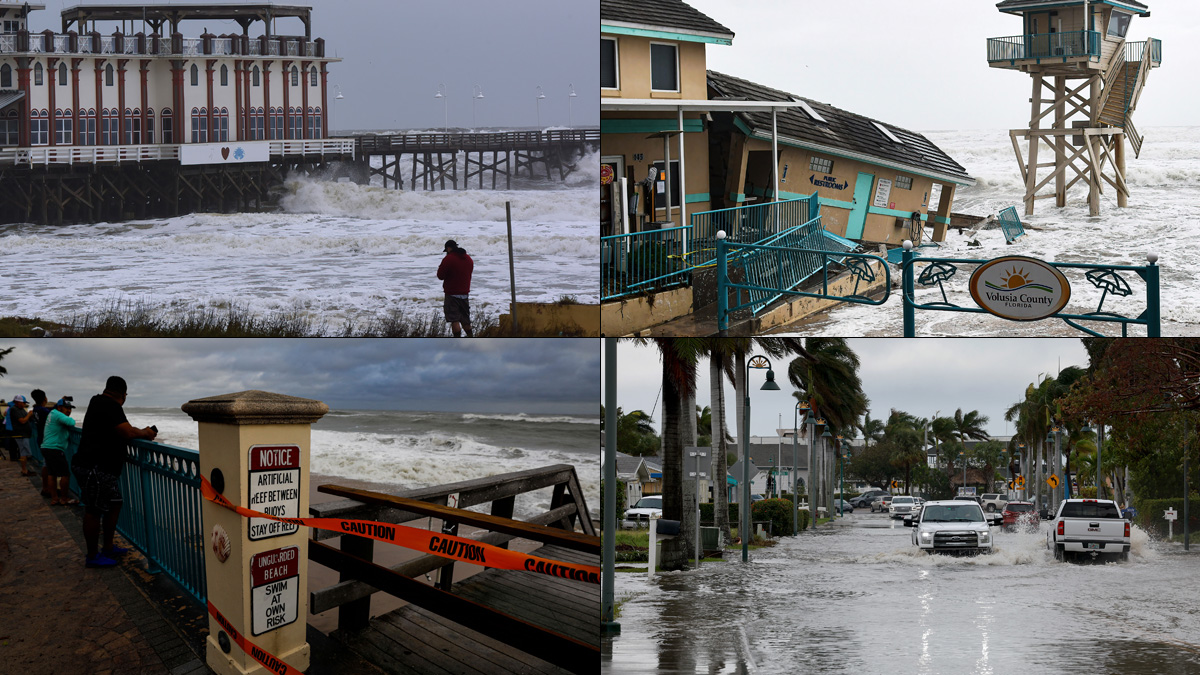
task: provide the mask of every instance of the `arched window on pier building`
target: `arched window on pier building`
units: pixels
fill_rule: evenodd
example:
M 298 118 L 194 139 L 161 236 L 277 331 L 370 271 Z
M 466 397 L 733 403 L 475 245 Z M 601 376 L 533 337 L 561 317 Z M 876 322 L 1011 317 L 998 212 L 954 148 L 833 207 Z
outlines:
M 302 108 L 289 107 L 288 112 L 289 116 L 288 120 L 287 139 L 298 139 L 302 138 L 302 127 L 303 121 L 301 116 L 303 111 Z
M 66 86 L 68 83 L 68 72 L 67 67 L 65 63 L 61 63 L 58 67 L 58 84 L 61 86 Z
M 315 66 L 310 69 L 310 86 L 314 87 L 318 86 L 318 72 Z
M 101 110 L 100 121 L 100 145 L 118 145 L 120 141 L 119 138 L 119 117 L 117 109 L 111 109 L 105 108 Z
M 125 109 L 125 117 L 124 140 L 125 144 L 139 145 L 142 143 L 141 134 L 141 113 L 140 109 Z
M 97 142 L 97 138 L 96 109 L 85 109 L 81 108 L 78 112 L 80 123 L 79 136 L 80 134 L 80 145 L 95 146 Z
M 74 141 L 73 134 L 73 118 L 71 114 L 71 110 L 56 109 L 55 114 L 55 137 L 57 145 L 72 145 Z
M 197 64 L 192 64 L 190 68 L 190 82 L 191 86 L 199 86 L 199 73 Z
M 220 86 L 228 86 L 228 68 L 226 64 L 222 64 L 220 71 Z
M 40 62 L 35 64 L 34 71 L 34 85 L 39 86 L 43 85 L 43 68 Z
M 308 138 L 313 139 L 319 139 L 322 137 L 321 132 L 322 128 L 321 119 L 321 107 L 314 108 L 310 107 L 308 110 Z
M 250 130 L 250 140 L 265 140 L 265 134 L 264 109 L 261 107 L 251 109 Z
M 229 139 L 229 115 L 228 108 L 222 107 L 219 112 L 214 109 L 214 141 L 227 142 Z
M 47 110 L 31 110 L 30 131 L 31 145 L 36 146 L 49 145 L 49 114 Z
M 13 88 L 12 79 L 12 67 L 6 63 L 0 66 L 0 88 Z
M 299 72 L 297 67 L 293 64 L 291 71 L 291 86 L 299 86 Z
M 161 112 L 162 143 L 167 144 L 172 144 L 175 142 L 173 133 L 174 121 L 172 110 L 168 108 L 164 108 Z
M 256 87 L 260 87 L 260 72 L 259 68 L 256 64 L 252 70 L 252 86 Z
M 208 129 L 207 108 L 193 108 L 191 112 L 192 126 L 191 143 L 208 143 Z
M 114 70 L 112 65 L 108 64 L 105 68 L 105 86 L 113 86 L 114 82 Z

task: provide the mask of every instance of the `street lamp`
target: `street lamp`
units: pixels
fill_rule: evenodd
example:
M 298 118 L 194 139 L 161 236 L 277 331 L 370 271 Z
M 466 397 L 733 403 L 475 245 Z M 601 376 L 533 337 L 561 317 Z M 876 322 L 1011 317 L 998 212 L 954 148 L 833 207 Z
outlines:
M 818 505 L 824 501 L 822 492 L 824 488 L 824 459 L 822 455 L 817 449 L 817 443 L 826 427 L 826 421 L 818 416 L 813 423 L 810 450 L 812 465 L 810 470 L 812 486 L 810 490 L 810 512 L 815 526 L 819 514 Z
M 444 83 L 440 83 L 434 98 L 437 99 L 442 99 L 444 110 L 444 133 L 448 133 L 448 97 Z
M 335 97 L 335 101 L 339 101 L 345 98 L 341 91 L 340 85 L 333 84 L 337 91 L 337 93 Z M 333 126 L 332 121 L 332 113 L 329 122 L 330 129 Z
M 480 84 L 475 84 L 473 90 L 472 98 L 473 122 L 473 128 L 476 128 L 476 105 L 477 101 L 484 98 Z
M 568 96 L 569 110 L 569 126 L 573 126 L 573 107 L 572 109 L 573 99 L 578 96 L 573 88 L 573 85 L 569 84 L 569 92 Z
M 1025 461 L 1027 459 L 1025 451 L 1025 443 L 1019 440 L 1018 445 L 1019 456 L 1018 460 L 1020 469 L 1020 463 Z M 1020 491 L 1022 499 L 1023 499 L 1027 496 L 1024 485 L 1023 483 Z M 1021 473 L 1024 482 L 1025 473 Z M 1023 470 L 1028 471 L 1027 465 Z
M 840 474 L 839 485 L 840 483 L 839 494 L 839 498 L 843 504 L 845 503 L 844 480 L 844 468 L 845 450 L 843 445 L 844 437 L 841 433 L 836 436 L 839 461 Z M 837 510 L 839 517 L 845 517 L 840 503 Z
M 833 469 L 832 465 L 827 468 L 822 464 L 822 479 L 828 478 L 828 482 L 829 488 L 826 492 L 826 498 L 827 512 L 831 520 L 834 516 L 832 492 L 833 474 Z M 828 458 L 829 454 L 829 441 L 833 436 L 827 424 L 824 431 L 821 435 L 823 440 L 822 453 L 823 457 Z
M 797 478 L 798 474 L 797 467 L 797 448 L 798 426 L 801 422 L 799 413 L 803 412 L 805 421 L 808 419 L 810 410 L 811 410 L 807 402 L 800 401 L 796 403 L 794 414 L 793 443 L 792 482 L 793 502 L 793 535 L 798 535 L 798 499 Z M 812 471 L 810 465 L 809 478 L 809 483 L 811 483 Z M 808 489 L 810 503 L 811 506 L 811 489 Z
M 749 449 L 750 409 L 750 399 L 748 382 L 751 369 L 767 369 L 766 381 L 760 389 L 768 391 L 777 391 L 781 388 L 774 382 L 774 375 L 769 359 L 763 356 L 753 356 L 747 364 L 746 383 L 744 405 L 744 428 L 742 432 L 743 454 L 742 460 L 743 464 L 742 489 L 743 497 L 740 508 L 742 516 L 741 536 L 742 542 L 742 562 L 748 562 L 748 545 L 750 533 L 750 511 L 751 501 L 750 497 L 749 472 L 750 458 Z
M 536 86 L 536 92 L 535 101 L 537 108 L 537 116 L 538 128 L 539 132 L 541 131 L 540 114 L 540 101 L 546 98 L 542 90 L 542 86 Z

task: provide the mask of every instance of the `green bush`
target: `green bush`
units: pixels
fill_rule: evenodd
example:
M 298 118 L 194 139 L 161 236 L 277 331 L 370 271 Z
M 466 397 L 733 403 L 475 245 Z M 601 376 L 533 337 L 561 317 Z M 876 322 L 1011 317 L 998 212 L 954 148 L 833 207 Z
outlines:
M 1091 499 L 1095 499 L 1096 497 L 1097 490 L 1095 486 L 1088 486 L 1080 488 L 1078 498 Z
M 753 503 L 752 508 L 752 521 L 771 521 L 771 531 L 774 536 L 779 536 L 792 531 L 793 524 L 792 513 L 793 504 L 790 500 L 778 499 L 766 499 Z
M 619 520 L 626 511 L 626 502 L 627 486 L 625 481 L 618 480 L 618 490 L 616 494 L 616 512 Z M 603 509 L 605 494 L 605 487 L 603 479 L 601 481 L 601 509 Z
M 1163 517 L 1163 512 L 1170 508 L 1174 508 L 1179 514 L 1173 528 L 1176 535 L 1183 532 L 1183 523 L 1184 501 L 1182 497 L 1165 499 L 1140 499 L 1135 501 L 1134 505 L 1139 514 L 1135 522 L 1138 526 L 1150 533 L 1165 537 L 1168 532 L 1168 523 Z M 1190 498 L 1188 516 L 1190 532 L 1200 532 L 1200 495 L 1193 493 Z
M 800 510 L 796 512 L 800 521 L 798 525 L 799 531 L 803 531 L 807 529 L 810 524 L 809 522 L 810 516 L 808 510 Z

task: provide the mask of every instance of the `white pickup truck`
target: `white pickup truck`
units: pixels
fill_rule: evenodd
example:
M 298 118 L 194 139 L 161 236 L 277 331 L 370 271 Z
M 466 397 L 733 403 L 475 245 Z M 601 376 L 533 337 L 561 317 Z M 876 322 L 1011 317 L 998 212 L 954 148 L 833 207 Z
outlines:
M 1054 552 L 1055 559 L 1063 560 L 1069 555 L 1089 555 L 1094 559 L 1101 555 L 1108 555 L 1127 561 L 1130 548 L 1130 522 L 1123 518 L 1115 502 L 1108 500 L 1084 499 L 1069 499 L 1062 502 L 1047 534 L 1047 547 Z

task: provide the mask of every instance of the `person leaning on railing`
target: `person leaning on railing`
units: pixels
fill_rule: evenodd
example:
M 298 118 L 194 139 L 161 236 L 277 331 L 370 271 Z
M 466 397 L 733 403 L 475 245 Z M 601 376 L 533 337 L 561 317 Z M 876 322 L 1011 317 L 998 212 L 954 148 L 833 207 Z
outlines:
M 47 417 L 41 444 L 41 449 L 44 461 L 44 471 L 48 479 L 45 486 L 51 497 L 51 505 L 78 505 L 78 501 L 70 497 L 69 478 L 70 474 L 66 456 L 70 430 L 76 426 L 76 422 L 71 416 L 71 411 L 75 408 L 72 397 L 64 397 L 57 401 Z
M 81 441 L 71 467 L 81 487 L 81 496 L 85 505 L 83 528 L 87 549 L 86 567 L 111 567 L 117 564 L 115 558 L 128 552 L 126 548 L 114 546 L 114 533 L 123 501 L 119 486 L 119 479 L 125 462 L 127 442 L 134 439 L 154 440 L 158 429 L 153 426 L 139 429 L 130 425 L 122 409 L 127 396 L 127 383 L 120 376 L 112 376 L 107 379 L 105 391 L 91 398 L 84 417 Z M 103 524 L 104 548 L 98 551 L 98 541 Z

